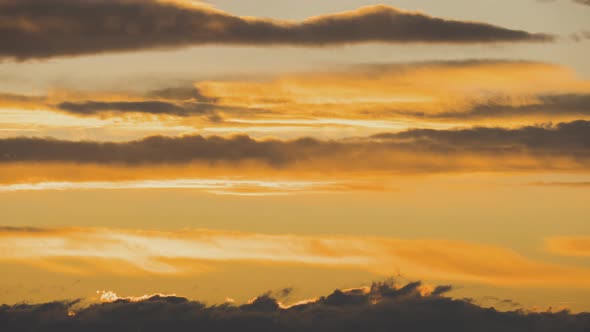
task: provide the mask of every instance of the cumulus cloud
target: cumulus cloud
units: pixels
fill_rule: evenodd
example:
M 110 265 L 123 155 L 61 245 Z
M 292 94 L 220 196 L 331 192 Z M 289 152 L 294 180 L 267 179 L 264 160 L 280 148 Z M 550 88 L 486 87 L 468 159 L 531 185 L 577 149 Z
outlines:
M 441 331 L 445 332 L 490 331 L 582 332 L 590 328 L 590 313 L 573 314 L 567 311 L 534 313 L 521 310 L 501 312 L 493 308 L 482 307 L 468 301 L 446 297 L 443 293 L 424 293 L 420 281 L 397 287 L 393 282 L 375 283 L 367 289 L 337 290 L 326 296 L 294 306 L 285 307 L 277 300 L 267 295 L 260 296 L 249 303 L 240 305 L 227 304 L 218 306 L 210 306 L 181 297 L 156 295 L 138 302 L 122 299 L 113 302 L 98 304 L 72 312 L 73 302 L 55 302 L 36 305 L 22 304 L 0 307 L 0 326 L 7 330 L 64 331 L 128 331 L 132 330 L 151 331 L 171 330 L 176 331 L 329 331 Z
M 590 164 L 590 122 L 580 121 L 542 126 L 530 126 L 513 129 L 490 127 L 478 127 L 454 130 L 415 129 L 393 133 L 384 133 L 365 138 L 355 138 L 336 140 L 320 140 L 309 138 L 293 140 L 256 140 L 246 136 L 237 136 L 228 138 L 195 136 L 169 137 L 156 136 L 134 141 L 118 143 L 105 143 L 86 141 L 69 141 L 41 138 L 9 138 L 0 140 L 0 164 L 31 162 L 36 163 L 51 162 L 140 165 L 151 164 L 179 164 L 196 163 L 208 166 L 238 166 L 252 162 L 278 170 L 293 170 L 336 171 L 375 170 L 395 172 L 428 172 L 474 170 L 539 169 L 587 169 Z
M 478 43 L 501 42 L 540 42 L 553 40 L 552 36 L 505 28 L 484 23 L 437 18 L 418 12 L 410 12 L 383 5 L 371 6 L 348 12 L 318 16 L 297 22 L 235 16 L 209 7 L 193 5 L 183 1 L 129 0 L 97 1 L 61 0 L 50 2 L 39 0 L 1 0 L 0 5 L 0 38 L 3 42 L 0 46 L 0 56 L 21 59 L 41 58 L 154 48 L 164 48 L 210 44 L 319 46 L 371 42 L 400 43 L 420 42 L 427 43 Z

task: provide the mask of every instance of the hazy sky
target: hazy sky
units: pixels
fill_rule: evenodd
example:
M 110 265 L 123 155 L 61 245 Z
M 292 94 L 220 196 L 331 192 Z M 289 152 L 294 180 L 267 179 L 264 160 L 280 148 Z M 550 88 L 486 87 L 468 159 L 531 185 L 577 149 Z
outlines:
M 90 302 L 100 301 L 100 290 L 131 297 L 157 293 L 179 295 L 213 304 L 232 299 L 241 304 L 262 293 L 293 287 L 286 302 L 293 303 L 341 289 L 363 286 L 394 276 L 403 282 L 420 280 L 429 285 L 454 285 L 448 296 L 503 310 L 559 308 L 590 312 L 590 92 L 590 5 L 582 1 L 489 0 L 405 1 L 336 0 L 154 1 L 0 0 L 0 161 L 0 303 L 37 302 L 82 298 Z

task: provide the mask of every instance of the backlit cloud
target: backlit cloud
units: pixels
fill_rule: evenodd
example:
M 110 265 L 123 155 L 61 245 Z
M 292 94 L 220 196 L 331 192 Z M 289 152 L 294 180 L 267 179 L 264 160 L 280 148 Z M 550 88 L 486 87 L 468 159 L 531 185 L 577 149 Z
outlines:
M 541 42 L 554 40 L 552 36 L 505 28 L 485 23 L 438 18 L 419 12 L 406 11 L 383 5 L 370 6 L 347 12 L 318 16 L 297 22 L 235 16 L 210 7 L 191 5 L 177 1 L 150 1 L 127 0 L 99 1 L 60 0 L 49 3 L 42 0 L 1 0 L 0 5 L 0 39 L 4 40 L 0 48 L 0 56 L 21 59 L 41 58 L 154 48 L 165 48 L 209 44 L 318 46 L 373 42 L 398 43 L 479 43 L 502 42 Z
M 37 229 L 1 228 L 0 233 L 0 260 L 34 265 L 83 274 L 97 269 L 106 270 L 111 273 L 138 273 L 175 274 L 202 272 L 192 270 L 200 264 L 187 264 L 189 260 L 206 265 L 218 262 L 239 262 L 311 265 L 329 267 L 359 269 L 385 275 L 393 274 L 401 269 L 408 275 L 419 275 L 430 278 L 467 281 L 486 284 L 519 286 L 572 286 L 584 288 L 590 287 L 590 270 L 534 260 L 502 247 L 457 241 L 437 240 L 413 240 L 379 237 L 273 235 L 266 234 L 200 230 L 186 230 L 179 232 L 167 232 L 106 229 Z M 75 266 L 85 266 L 79 270 Z
M 490 127 L 479 127 L 456 130 L 415 129 L 392 133 L 384 133 L 364 138 L 353 138 L 337 140 L 320 140 L 309 138 L 290 140 L 256 140 L 246 136 L 237 136 L 228 138 L 195 136 L 171 137 L 154 136 L 135 141 L 116 143 L 111 142 L 69 141 L 40 138 L 9 138 L 0 140 L 0 164 L 7 166 L 17 163 L 64 163 L 141 166 L 146 165 L 180 165 L 195 164 L 207 168 L 230 168 L 247 170 L 254 165 L 279 171 L 312 171 L 318 173 L 337 172 L 378 171 L 391 173 L 408 172 L 416 173 L 429 172 L 528 170 L 587 170 L 590 165 L 590 150 L 587 143 L 590 139 L 590 121 L 576 121 L 557 125 L 531 126 L 514 129 Z
M 390 330 L 459 332 L 466 331 L 497 331 L 514 332 L 528 330 L 543 332 L 582 332 L 590 328 L 590 314 L 572 314 L 567 311 L 556 311 L 532 312 L 521 310 L 504 312 L 478 305 L 465 299 L 453 299 L 445 295 L 449 286 L 440 286 L 430 292 L 424 292 L 425 286 L 418 282 L 412 282 L 405 285 L 397 285 L 391 282 L 374 283 L 369 287 L 344 290 L 337 289 L 330 294 L 289 306 L 285 306 L 278 300 L 268 295 L 262 295 L 245 304 L 237 305 L 232 303 L 216 306 L 210 306 L 178 296 L 157 294 L 140 298 L 119 298 L 113 293 L 108 294 L 114 300 L 81 308 L 79 301 L 65 301 L 34 305 L 30 304 L 20 304 L 12 306 L 0 306 L 0 319 L 7 330 L 64 331 L 92 331 L 96 330 L 121 331 L 137 330 L 146 331 L 158 331 L 162 330 L 187 331 L 205 330 L 210 331 L 318 331 L 324 332 L 365 330 L 370 331 Z

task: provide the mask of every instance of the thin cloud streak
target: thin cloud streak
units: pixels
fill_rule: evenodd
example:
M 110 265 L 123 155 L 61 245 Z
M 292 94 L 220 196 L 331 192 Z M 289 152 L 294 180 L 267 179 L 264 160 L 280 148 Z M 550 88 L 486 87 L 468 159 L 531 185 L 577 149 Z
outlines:
M 281 181 L 275 180 L 271 181 L 223 179 L 174 179 L 172 180 L 152 180 L 103 182 L 43 182 L 0 185 L 0 192 L 43 191 L 97 190 L 123 190 L 146 189 L 191 189 L 219 195 L 265 196 L 280 195 L 287 195 L 320 192 L 336 192 L 354 189 L 355 185 L 351 183 L 331 181 Z M 365 185 L 363 189 L 368 191 L 369 185 Z

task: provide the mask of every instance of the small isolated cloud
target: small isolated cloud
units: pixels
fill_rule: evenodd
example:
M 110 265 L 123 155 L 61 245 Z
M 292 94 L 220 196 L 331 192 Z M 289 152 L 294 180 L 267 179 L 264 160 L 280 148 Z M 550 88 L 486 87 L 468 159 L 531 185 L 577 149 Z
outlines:
M 0 57 L 23 59 L 43 58 L 156 48 L 166 48 L 210 44 L 320 46 L 375 42 L 394 43 L 465 43 L 522 42 L 544 42 L 554 40 L 553 36 L 511 29 L 485 23 L 438 18 L 419 12 L 406 11 L 383 5 L 370 6 L 347 12 L 317 16 L 298 22 L 236 16 L 210 7 L 190 5 L 186 2 L 177 1 L 137 0 L 88 1 L 74 0 L 59 0 L 48 2 L 44 0 L 0 0 Z
M 590 329 L 590 313 L 572 314 L 567 311 L 553 312 L 529 312 L 521 310 L 501 312 L 494 309 L 483 307 L 465 300 L 457 300 L 447 297 L 442 293 L 424 293 L 420 281 L 397 287 L 392 282 L 376 283 L 363 290 L 337 290 L 326 296 L 287 307 L 268 295 L 263 295 L 245 304 L 237 305 L 230 303 L 209 307 L 200 302 L 191 301 L 182 297 L 155 296 L 136 301 L 125 299 L 95 305 L 71 312 L 72 302 L 55 302 L 37 305 L 21 304 L 10 306 L 0 306 L 0 327 L 8 331 L 37 331 L 41 332 L 60 331 L 164 331 L 303 331 L 307 332 L 356 331 L 412 331 L 419 332 L 434 331 L 449 332 L 490 331 L 517 332 L 524 331 L 547 332 L 582 332 Z

